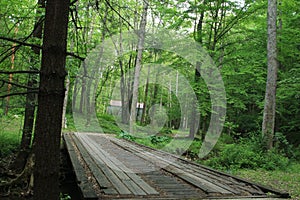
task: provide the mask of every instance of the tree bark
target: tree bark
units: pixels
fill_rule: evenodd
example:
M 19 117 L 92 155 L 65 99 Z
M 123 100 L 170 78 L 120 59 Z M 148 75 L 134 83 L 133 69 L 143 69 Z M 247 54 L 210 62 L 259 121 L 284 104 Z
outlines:
M 134 129 L 133 128 L 136 121 L 136 108 L 138 100 L 138 94 L 139 80 L 139 76 L 142 64 L 142 55 L 144 46 L 145 32 L 147 20 L 148 1 L 144 1 L 143 11 L 140 24 L 138 36 L 138 37 L 137 58 L 136 63 L 134 75 L 133 90 L 132 95 L 132 99 L 130 117 L 130 133 L 134 133 Z
M 70 3 L 69 0 L 48 0 L 46 6 L 45 22 L 42 52 L 42 57 L 38 103 L 38 107 L 35 130 L 34 147 L 35 160 L 34 177 L 34 200 L 59 200 L 59 176 L 60 154 L 60 144 L 62 120 L 62 113 L 65 90 L 64 83 L 66 75 L 65 65 L 68 19 L 69 7 Z
M 268 69 L 266 86 L 265 103 L 264 108 L 262 128 L 263 140 L 265 147 L 268 150 L 273 147 L 273 142 L 275 122 L 276 100 L 277 75 L 278 68 L 277 55 L 277 43 L 276 39 L 277 31 L 276 25 L 277 19 L 277 0 L 268 0 L 268 36 L 267 47 Z

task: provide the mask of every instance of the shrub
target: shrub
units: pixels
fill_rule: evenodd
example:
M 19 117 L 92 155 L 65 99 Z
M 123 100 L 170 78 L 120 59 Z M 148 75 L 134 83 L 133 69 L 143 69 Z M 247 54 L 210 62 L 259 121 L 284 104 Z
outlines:
M 219 156 L 211 158 L 212 159 L 207 160 L 207 164 L 215 168 L 224 169 L 228 169 L 226 170 L 233 169 L 248 168 L 253 169 L 257 168 L 259 162 L 262 158 L 260 153 L 253 151 L 251 147 L 244 144 L 227 144 L 229 145 L 225 145 L 219 155 Z
M 123 131 L 121 131 L 118 136 L 120 138 L 122 138 L 130 141 L 134 141 L 137 139 L 135 137 L 131 135 L 127 132 Z
M 273 151 L 263 152 L 257 141 L 249 140 L 247 142 L 244 139 L 242 142 L 234 144 L 229 144 L 223 145 L 220 152 L 218 152 L 217 156 L 212 157 L 203 163 L 215 168 L 225 170 L 233 170 L 246 168 L 249 169 L 253 169 L 262 168 L 268 170 L 285 169 L 289 163 L 289 159 L 274 149 Z
M 160 131 L 160 133 L 165 134 L 172 134 L 172 130 L 169 128 L 164 127 L 164 129 L 163 127 Z
M 269 151 L 263 154 L 263 161 L 261 161 L 261 168 L 268 170 L 274 170 L 279 169 L 283 170 L 286 169 L 289 163 L 289 159 L 281 154 L 277 152 L 275 151 L 277 150 L 271 150 L 273 151 Z
M 160 136 L 152 135 L 154 136 L 150 136 L 150 139 L 151 143 L 157 145 L 155 144 L 164 143 L 169 143 L 171 139 L 171 137 L 165 136 Z

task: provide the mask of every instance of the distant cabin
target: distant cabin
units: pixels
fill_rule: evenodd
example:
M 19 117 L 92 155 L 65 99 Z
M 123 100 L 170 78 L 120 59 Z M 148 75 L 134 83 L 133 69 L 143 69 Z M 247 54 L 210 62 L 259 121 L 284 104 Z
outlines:
M 119 100 L 110 100 L 110 102 L 107 108 L 107 112 L 108 114 L 117 115 L 121 116 L 122 102 Z M 137 103 L 136 109 L 137 107 L 136 114 L 137 120 L 141 120 L 142 113 L 144 108 L 144 104 L 142 103 Z

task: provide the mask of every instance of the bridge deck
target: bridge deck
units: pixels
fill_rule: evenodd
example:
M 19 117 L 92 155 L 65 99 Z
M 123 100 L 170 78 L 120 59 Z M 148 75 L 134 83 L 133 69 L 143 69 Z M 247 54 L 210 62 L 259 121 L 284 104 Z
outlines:
M 233 176 L 181 159 L 174 155 L 123 140 L 117 139 L 110 135 L 90 133 L 69 133 L 63 135 L 73 166 L 77 178 L 78 184 L 82 192 L 84 199 L 188 199 L 196 199 L 231 198 L 235 199 L 248 198 L 269 198 L 271 193 L 273 197 L 288 197 L 288 194 L 261 186 Z

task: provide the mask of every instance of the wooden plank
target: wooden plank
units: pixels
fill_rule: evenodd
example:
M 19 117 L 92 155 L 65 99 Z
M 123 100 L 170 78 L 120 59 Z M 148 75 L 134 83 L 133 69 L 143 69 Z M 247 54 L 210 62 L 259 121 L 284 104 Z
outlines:
M 151 157 L 155 157 L 160 160 L 165 164 L 162 165 L 170 166 L 170 165 L 178 169 L 182 170 L 182 173 L 190 174 L 197 180 L 204 180 L 202 181 L 206 183 L 202 185 L 209 185 L 212 187 L 218 188 L 221 193 L 228 194 L 232 193 L 235 194 L 240 194 L 241 192 L 230 187 L 230 185 L 225 183 L 230 183 L 232 182 L 221 183 L 222 179 L 218 179 L 218 178 L 214 176 L 212 177 L 208 177 L 201 174 L 197 173 L 191 168 L 190 168 L 182 163 L 178 162 L 174 162 L 173 160 L 169 161 L 168 159 L 162 158 L 162 157 L 149 152 L 147 152 Z M 132 145 L 133 146 L 129 146 L 129 148 L 135 148 L 137 149 L 133 149 L 140 154 L 142 151 Z M 184 160 L 184 161 L 188 163 L 188 162 Z M 160 151 L 157 152 L 161 153 Z
M 218 198 L 222 197 L 229 198 L 235 198 L 255 197 L 266 198 L 266 191 L 263 191 L 255 184 L 240 180 L 217 171 L 193 164 L 187 161 L 180 159 L 175 164 L 171 155 L 153 150 L 148 151 L 137 145 L 118 140 L 109 136 L 100 135 L 99 137 L 94 134 L 76 136 L 79 143 L 85 148 L 87 153 L 91 158 L 99 170 L 107 179 L 120 195 L 116 196 L 104 196 L 104 198 L 122 198 L 126 197 L 132 199 L 138 199 L 139 194 L 141 199 L 150 194 L 144 186 L 148 186 L 153 189 L 159 194 L 154 188 L 144 181 L 149 179 L 163 191 L 163 196 L 151 196 L 147 199 L 157 198 L 162 199 L 178 199 L 187 198 L 191 199 L 201 197 L 201 199 L 206 198 Z M 146 173 L 142 175 L 147 179 L 143 179 L 137 173 L 131 173 L 133 169 L 137 169 L 130 162 L 134 163 L 142 159 L 159 167 L 165 167 L 162 169 L 169 173 Z M 121 186 L 116 186 L 112 179 L 118 180 L 122 185 L 130 191 L 129 196 L 124 196 L 117 188 Z M 185 182 L 177 182 L 181 184 L 170 184 L 170 173 L 178 177 L 171 181 L 182 179 Z M 114 145 L 110 146 L 110 142 L 125 150 L 118 155 L 119 148 L 114 149 Z M 143 162 L 139 161 L 139 167 L 142 171 L 144 167 Z M 122 156 L 129 156 L 123 159 Z M 206 192 L 206 196 L 202 191 Z M 141 179 L 141 184 L 138 183 Z M 196 187 L 200 189 L 193 189 Z M 138 157 L 140 159 L 134 159 Z M 130 156 L 132 153 L 133 157 Z M 109 153 L 113 155 L 112 157 Z
M 187 173 L 183 170 L 173 165 L 175 163 L 166 160 L 158 156 L 148 152 L 143 152 L 142 150 L 135 147 L 121 142 L 116 139 L 112 139 L 120 146 L 126 148 L 126 150 L 133 150 L 133 154 L 134 153 L 138 156 L 142 156 L 158 164 L 161 164 L 161 166 L 168 166 L 163 168 L 173 174 L 177 176 L 195 186 L 208 193 L 218 193 L 227 194 L 231 194 L 233 193 L 220 187 L 206 180 Z
M 148 194 L 155 195 L 159 194 L 156 190 L 145 182 L 141 177 L 137 175 L 130 169 L 117 159 L 109 154 L 105 151 L 98 145 L 95 144 L 97 143 L 92 143 L 92 144 L 97 152 L 97 156 L 100 156 L 103 162 L 108 165 L 123 182 L 132 192 L 133 194 L 138 195 L 144 195 Z M 86 140 L 89 140 L 89 145 L 92 141 L 96 141 L 87 136 L 83 136 L 83 137 L 87 137 Z
M 261 185 L 232 175 L 221 172 L 218 171 L 205 166 L 200 165 L 196 163 L 185 161 L 187 160 L 182 159 L 177 156 L 170 154 L 169 155 L 169 156 L 178 158 L 180 161 L 189 163 L 192 167 L 199 168 L 201 168 L 209 174 L 211 174 L 216 177 L 220 177 L 221 179 L 230 180 L 232 186 L 233 185 L 237 185 L 244 186 L 245 184 L 250 185 L 255 189 L 256 187 L 258 193 L 264 192 L 265 193 L 269 192 L 279 196 L 278 197 L 286 198 L 290 197 L 288 193 L 282 192 L 275 189 L 271 189 L 267 187 Z M 114 142 L 121 147 L 125 145 L 124 149 L 128 150 L 129 149 L 130 149 L 127 144 L 118 144 L 118 139 L 113 138 Z M 149 147 L 145 147 L 145 148 L 153 151 L 154 153 L 159 152 L 163 154 L 169 154 L 158 150 L 153 150 L 153 149 Z M 133 145 L 143 147 L 143 145 L 135 144 L 126 141 L 125 143 L 130 143 L 128 144 Z M 236 191 L 233 193 L 237 193 L 241 191 L 231 190 L 232 191 Z M 145 151 L 140 149 L 139 151 Z M 139 153 L 136 154 L 139 155 Z M 229 182 L 228 185 L 229 187 Z
M 72 163 L 73 169 L 75 173 L 77 181 L 78 187 L 80 188 L 83 198 L 86 199 L 92 200 L 93 199 L 98 199 L 98 197 L 94 190 L 92 189 L 93 187 L 92 183 L 89 181 L 85 173 L 85 171 L 78 158 L 73 145 L 69 134 L 64 134 L 63 136 L 68 152 L 70 158 Z
M 118 193 L 115 189 L 112 184 L 106 176 L 102 170 L 101 167 L 98 166 L 97 161 L 93 160 L 93 159 L 86 149 L 82 144 L 77 137 L 74 137 L 74 139 L 79 148 L 83 155 L 83 159 L 87 162 L 88 165 L 99 185 L 101 190 L 106 194 L 118 194 Z
M 205 184 L 202 185 L 203 188 L 205 185 L 209 185 L 212 187 L 216 187 L 221 192 L 219 193 L 229 194 L 231 193 L 236 194 L 240 194 L 240 191 L 238 191 L 232 188 L 226 184 L 222 184 L 220 178 L 219 181 L 221 182 L 218 182 L 214 179 L 216 178 L 217 180 L 217 177 L 211 177 L 211 178 L 198 173 L 197 173 L 190 168 L 188 168 L 188 166 L 183 164 L 183 163 L 170 161 L 167 159 L 161 157 L 152 153 L 148 152 L 148 154 L 152 154 L 152 157 L 155 157 L 162 161 L 165 165 L 171 165 L 178 169 L 180 169 L 184 172 L 181 173 L 192 174 L 194 178 L 195 177 L 196 180 L 202 180 Z M 133 146 L 128 145 L 129 148 L 136 148 L 135 151 L 141 153 L 142 151 L 132 145 Z M 206 187 L 202 189 L 208 190 L 208 188 Z
M 89 168 L 93 174 L 99 185 L 101 190 L 106 194 L 118 194 L 118 193 L 113 187 L 111 182 L 110 182 L 102 171 L 91 157 L 87 150 L 78 139 L 75 135 L 73 138 L 77 146 L 81 153 L 84 160 L 87 164 Z
M 84 145 L 92 157 L 93 155 L 94 160 L 105 175 L 110 181 L 119 194 L 126 194 L 124 195 L 132 194 L 131 192 L 117 176 L 103 161 L 98 155 L 98 152 L 90 145 L 94 142 L 88 141 L 85 140 L 87 139 L 82 136 L 84 134 L 78 134 L 76 135 Z
M 128 176 L 134 183 L 131 187 L 136 188 L 136 190 L 139 190 L 138 188 L 141 188 L 148 194 L 152 195 L 156 195 L 160 193 L 156 191 L 156 190 L 143 180 L 140 176 L 136 175 L 133 171 L 124 165 L 124 164 L 114 157 L 108 154 L 107 152 L 100 148 L 97 149 L 102 153 L 100 154 L 102 157 L 102 158 L 108 162 L 107 164 L 115 169 L 117 169 L 118 174 L 119 173 L 123 172 L 125 174 L 120 174 L 120 176 L 124 177 L 125 180 Z M 140 195 L 145 195 L 141 193 Z M 136 186 L 140 186 L 137 188 L 136 187 Z

